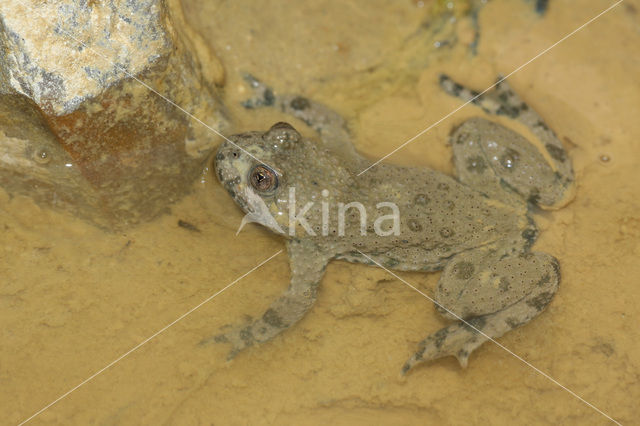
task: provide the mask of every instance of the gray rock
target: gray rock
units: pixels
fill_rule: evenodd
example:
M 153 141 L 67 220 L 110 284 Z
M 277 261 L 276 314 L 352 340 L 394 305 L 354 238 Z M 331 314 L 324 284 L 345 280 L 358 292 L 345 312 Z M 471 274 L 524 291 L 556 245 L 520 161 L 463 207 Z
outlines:
M 203 42 L 184 22 L 179 0 L 110 0 L 102 2 L 87 0 L 57 0 L 44 2 L 32 0 L 3 0 L 0 4 L 0 183 L 8 191 L 29 194 L 37 200 L 65 208 L 102 226 L 119 228 L 155 217 L 183 195 L 198 176 L 218 139 L 216 134 L 159 95 L 164 96 L 217 131 L 223 130 L 227 122 L 215 90 L 224 80 L 222 67 Z

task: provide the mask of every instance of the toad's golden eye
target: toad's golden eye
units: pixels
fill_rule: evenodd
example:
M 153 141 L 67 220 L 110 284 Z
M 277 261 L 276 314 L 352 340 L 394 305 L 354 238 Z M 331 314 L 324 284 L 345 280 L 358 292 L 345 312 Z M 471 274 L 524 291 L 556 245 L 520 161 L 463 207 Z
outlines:
M 267 192 L 273 190 L 277 187 L 278 183 L 277 175 L 274 171 L 267 167 L 263 165 L 258 165 L 251 170 L 249 178 L 251 186 L 257 190 L 263 192 Z

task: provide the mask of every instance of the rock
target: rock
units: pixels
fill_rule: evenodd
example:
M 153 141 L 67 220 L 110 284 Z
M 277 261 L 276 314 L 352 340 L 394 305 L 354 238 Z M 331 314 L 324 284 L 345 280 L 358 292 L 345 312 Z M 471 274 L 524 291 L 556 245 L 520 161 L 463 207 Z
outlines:
M 198 36 L 185 24 L 179 0 L 109 0 L 105 1 L 79 0 L 1 0 L 0 10 L 0 184 L 9 192 L 26 193 L 39 201 L 62 207 L 101 226 L 119 228 L 155 217 L 183 195 L 198 176 L 219 138 L 208 126 L 219 133 L 227 124 L 216 90 L 224 81 L 221 65 Z M 198 118 L 202 123 L 188 116 L 185 111 Z

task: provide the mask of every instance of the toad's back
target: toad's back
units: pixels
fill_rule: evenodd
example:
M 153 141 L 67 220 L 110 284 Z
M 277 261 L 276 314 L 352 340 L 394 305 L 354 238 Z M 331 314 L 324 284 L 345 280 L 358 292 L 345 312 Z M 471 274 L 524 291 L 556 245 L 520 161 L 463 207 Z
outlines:
M 457 253 L 498 243 L 520 249 L 523 241 L 531 241 L 536 233 L 534 224 L 527 215 L 527 206 L 522 199 L 511 198 L 507 201 L 490 198 L 448 176 L 429 169 L 382 164 L 368 172 L 365 181 L 355 180 L 353 196 L 367 194 L 367 214 L 375 214 L 375 206 L 381 202 L 388 202 L 399 206 L 400 230 L 398 235 L 381 236 L 373 231 L 361 236 L 355 226 L 347 232 L 351 245 L 366 253 L 384 254 L 395 267 L 412 270 L 439 269 L 446 260 Z M 367 185 L 366 192 L 358 187 Z

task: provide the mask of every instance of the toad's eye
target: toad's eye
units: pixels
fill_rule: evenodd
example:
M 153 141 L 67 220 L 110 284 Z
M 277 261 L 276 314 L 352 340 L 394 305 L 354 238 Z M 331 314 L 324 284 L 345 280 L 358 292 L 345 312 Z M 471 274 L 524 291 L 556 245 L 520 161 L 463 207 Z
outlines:
M 263 192 L 267 192 L 275 189 L 278 185 L 278 181 L 276 173 L 271 169 L 263 165 L 258 165 L 251 170 L 249 178 L 251 186 L 257 190 Z

